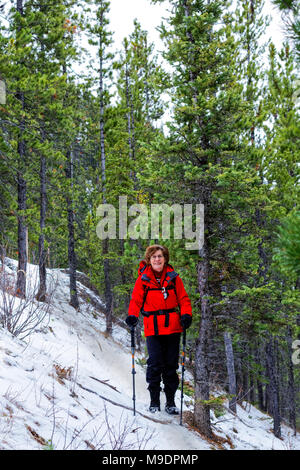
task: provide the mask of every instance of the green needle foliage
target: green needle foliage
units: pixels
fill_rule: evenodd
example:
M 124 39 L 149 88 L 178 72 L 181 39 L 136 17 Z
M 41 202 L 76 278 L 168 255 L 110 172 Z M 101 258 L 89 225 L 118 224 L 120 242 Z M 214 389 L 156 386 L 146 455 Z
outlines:
M 284 43 L 281 51 L 262 41 L 269 20 L 263 16 L 263 0 L 238 0 L 234 6 L 224 0 L 154 0 L 150 3 L 169 5 L 168 14 L 158 27 L 163 41 L 162 52 L 156 50 L 142 24 L 135 19 L 130 32 L 117 51 L 110 23 L 110 2 L 106 0 L 25 0 L 18 0 L 6 5 L 0 13 L 0 79 L 5 83 L 6 101 L 0 104 L 0 243 L 2 253 L 19 260 L 18 295 L 25 293 L 24 275 L 28 261 L 39 264 L 40 278 L 39 301 L 47 299 L 46 267 L 68 269 L 70 273 L 70 302 L 76 309 L 76 274 L 100 293 L 106 303 L 103 309 L 109 316 L 108 333 L 114 319 L 121 323 L 126 316 L 138 266 L 147 245 L 157 242 L 167 245 L 171 255 L 170 262 L 182 278 L 193 305 L 193 322 L 187 333 L 187 363 L 193 368 L 195 397 L 194 422 L 207 436 L 212 436 L 209 408 L 216 405 L 212 393 L 216 387 L 222 387 L 231 402 L 249 400 L 274 416 L 274 434 L 280 438 L 280 421 L 283 416 L 295 430 L 300 414 L 299 371 L 292 362 L 293 342 L 299 333 L 300 240 L 299 189 L 300 132 L 298 91 L 299 79 L 297 48 Z M 195 230 L 195 204 L 204 204 L 204 245 L 187 251 L 183 224 L 170 210 L 170 222 L 162 222 L 158 234 L 151 234 L 151 204 L 165 204 L 168 210 L 176 204 L 183 210 L 184 204 L 193 205 L 193 230 Z M 126 235 L 119 237 L 119 196 L 127 196 L 127 208 L 142 203 L 148 212 L 148 239 L 131 239 Z M 104 202 L 116 208 L 116 238 L 99 240 L 97 229 L 100 220 L 97 209 Z M 298 5 L 292 0 L 279 3 L 293 13 L 293 32 L 297 33 Z M 138 329 L 138 344 L 142 349 L 143 333 Z M 127 226 L 136 219 L 129 216 Z M 170 237 L 164 234 L 169 225 Z M 181 230 L 182 238 L 174 237 Z

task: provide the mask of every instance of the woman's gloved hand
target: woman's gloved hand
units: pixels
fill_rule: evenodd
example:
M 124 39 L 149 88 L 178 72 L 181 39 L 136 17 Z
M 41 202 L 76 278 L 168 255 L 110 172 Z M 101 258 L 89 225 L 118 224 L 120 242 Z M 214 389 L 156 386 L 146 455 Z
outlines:
M 183 316 L 182 314 L 180 321 L 181 321 L 181 325 L 186 329 L 189 328 L 192 322 L 192 316 L 188 314 L 184 314 Z
M 127 316 L 127 317 L 125 321 L 127 325 L 131 328 L 136 326 L 138 321 L 138 317 L 137 317 L 134 315 L 131 315 Z

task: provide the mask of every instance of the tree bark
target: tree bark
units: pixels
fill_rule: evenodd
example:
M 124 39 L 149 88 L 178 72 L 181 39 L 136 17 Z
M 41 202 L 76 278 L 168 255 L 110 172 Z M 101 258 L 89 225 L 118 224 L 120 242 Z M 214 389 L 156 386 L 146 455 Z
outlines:
M 125 81 L 126 91 L 126 96 L 127 118 L 127 130 L 128 134 L 129 156 L 130 159 L 133 163 L 135 160 L 135 129 L 134 110 L 132 97 L 131 84 L 130 70 L 128 70 L 127 55 L 127 42 L 125 49 L 126 57 Z M 134 182 L 134 187 L 136 190 L 136 173 L 134 170 L 130 170 L 130 177 Z
M 43 302 L 46 300 L 46 260 L 47 254 L 45 248 L 45 242 L 44 233 L 46 222 L 46 157 L 42 154 L 40 158 L 40 225 L 39 248 L 39 289 L 38 293 L 36 297 L 37 300 Z M 42 140 L 44 140 L 44 135 L 42 135 Z
M 295 393 L 294 369 L 292 358 L 292 350 L 292 335 L 291 328 L 289 325 L 287 328 L 287 335 L 288 357 L 288 391 L 287 389 L 289 416 L 289 423 L 291 427 L 292 427 L 294 431 L 294 435 L 296 435 L 296 416 Z
M 266 353 L 268 369 L 269 381 L 269 390 L 270 410 L 272 414 L 274 422 L 273 423 L 273 431 L 275 436 L 279 438 L 281 437 L 281 427 L 280 422 L 281 422 L 279 402 L 278 382 L 277 379 L 275 359 L 274 344 L 274 339 L 270 338 L 267 344 L 266 349 Z
M 229 404 L 229 409 L 235 413 L 236 413 L 236 380 L 234 360 L 234 356 L 232 344 L 231 337 L 229 332 L 224 332 L 224 340 L 226 359 L 227 371 L 228 375 L 229 393 L 231 397 Z
M 133 158 L 133 152 L 131 134 L 131 120 L 130 103 L 131 99 L 130 98 L 130 78 L 128 69 L 127 56 L 127 41 L 125 44 L 125 55 L 126 59 L 125 70 L 125 79 L 126 93 L 125 91 L 126 97 L 127 119 L 128 144 L 129 150 L 129 155 L 131 161 Z M 132 178 L 132 168 L 130 171 L 130 178 Z
M 202 259 L 198 263 L 197 269 L 198 273 L 198 285 L 201 301 L 201 318 L 199 335 L 196 342 L 195 361 L 195 393 L 194 420 L 195 424 L 202 433 L 208 437 L 212 437 L 212 432 L 210 418 L 210 406 L 202 402 L 210 399 L 210 389 L 209 382 L 210 376 L 209 353 L 209 348 L 211 336 L 212 321 L 211 316 L 211 311 L 208 299 L 209 293 L 209 254 L 207 244 L 205 240 L 203 247 L 199 253 Z
M 100 32 L 99 39 L 99 85 L 100 107 L 100 147 L 101 169 L 102 192 L 103 196 L 103 203 L 107 203 L 106 194 L 106 162 L 105 145 L 104 122 L 104 86 L 103 82 L 104 78 L 103 61 L 105 42 L 103 39 L 103 32 Z M 110 264 L 107 256 L 109 252 L 109 240 L 105 239 L 103 242 L 104 268 L 105 299 L 106 307 L 106 332 L 110 335 L 112 332 L 113 301 L 110 277 Z M 100 27 L 104 29 L 104 12 L 102 9 L 100 17 Z
M 300 290 L 300 276 L 298 276 L 296 281 L 295 286 L 296 289 Z M 296 324 L 299 328 L 300 326 L 300 313 L 298 313 L 296 317 Z M 298 340 L 300 340 L 300 329 L 298 330 L 299 332 L 297 336 Z
M 20 124 L 20 133 L 18 143 L 18 149 L 19 161 L 17 179 L 18 207 L 18 266 L 16 288 L 16 295 L 25 299 L 26 293 L 26 277 L 28 256 L 27 247 L 27 228 L 25 212 L 26 211 L 27 187 L 26 181 L 23 176 L 25 172 L 25 142 L 23 136 L 25 128 L 25 123 L 24 119 L 21 119 Z M 19 98 L 23 111 L 25 107 L 25 103 L 24 94 L 21 90 L 16 93 L 17 100 Z M 17 0 L 17 10 L 20 15 L 23 16 L 23 0 Z M 18 42 L 18 37 L 21 31 L 21 27 L 18 27 L 16 36 Z
M 266 411 L 266 407 L 264 397 L 264 391 L 261 379 L 259 376 L 256 380 L 257 390 L 257 392 L 259 407 L 262 411 Z M 257 343 L 255 350 L 255 360 L 262 370 L 264 369 L 261 357 L 263 353 L 263 349 L 259 343 Z M 262 373 L 260 370 L 259 372 L 260 376 Z
M 27 263 L 28 257 L 27 246 L 27 231 L 26 216 L 23 214 L 26 210 L 26 201 L 27 197 L 26 192 L 27 186 L 26 181 L 22 176 L 20 171 L 18 171 L 17 184 L 18 190 L 18 270 L 17 274 L 16 295 L 25 299 L 26 295 L 26 281 Z M 24 156 L 24 142 L 19 142 L 18 147 L 18 152 L 21 161 Z M 21 215 L 19 212 L 21 210 Z
M 79 308 L 79 303 L 77 294 L 76 275 L 77 263 L 76 259 L 75 246 L 75 240 L 74 217 L 73 204 L 72 197 L 71 193 L 73 184 L 73 167 L 72 152 L 67 150 L 67 156 L 66 177 L 70 180 L 70 184 L 68 189 L 67 202 L 68 231 L 68 259 L 70 275 L 70 305 L 77 309 Z
M 209 303 L 209 284 L 210 262 L 210 255 L 207 240 L 204 240 L 203 246 L 199 251 L 199 259 L 197 267 L 198 286 L 201 302 L 201 316 L 199 334 L 196 341 L 195 360 L 195 394 L 194 417 L 194 422 L 198 429 L 206 436 L 212 438 L 212 432 L 210 418 L 210 406 L 207 402 L 210 398 L 210 372 L 209 355 L 212 326 L 211 309 Z M 195 43 L 193 35 L 187 25 L 185 32 L 187 41 L 189 45 L 188 55 L 189 61 L 189 84 L 191 88 L 192 100 L 193 105 L 196 109 L 198 99 L 197 90 L 195 86 L 197 76 L 193 69 L 195 63 L 194 56 L 194 51 Z M 202 202 L 207 208 L 210 198 L 210 191 L 205 182 L 203 182 L 202 194 L 203 198 Z M 181 0 L 181 4 L 186 20 L 190 15 L 190 6 L 187 0 Z M 199 129 L 203 128 L 201 117 L 198 112 L 195 118 Z M 201 144 L 203 148 L 208 148 L 205 132 L 201 137 Z
M 106 315 L 106 331 L 108 334 L 112 334 L 112 327 L 113 307 L 113 299 L 111 286 L 110 275 L 110 266 L 109 259 L 104 259 L 104 275 L 105 293 Z M 108 254 L 108 239 L 103 240 L 103 254 L 104 256 Z

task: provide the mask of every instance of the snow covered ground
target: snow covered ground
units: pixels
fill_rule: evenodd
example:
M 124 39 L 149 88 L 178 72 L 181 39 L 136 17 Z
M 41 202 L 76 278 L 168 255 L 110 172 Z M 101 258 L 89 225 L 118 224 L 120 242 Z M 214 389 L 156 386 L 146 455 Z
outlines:
M 47 449 L 64 450 L 84 449 L 121 450 L 207 450 L 211 449 L 266 450 L 289 450 L 300 449 L 300 435 L 294 437 L 291 429 L 282 425 L 283 440 L 277 439 L 272 432 L 272 419 L 249 404 L 238 408 L 237 417 L 228 412 L 217 418 L 212 414 L 213 432 L 223 438 L 221 443 L 209 442 L 186 424 L 180 426 L 178 417 L 171 417 L 163 411 L 154 415 L 148 412 L 149 396 L 145 379 L 145 368 L 138 363 L 145 353 L 136 353 L 136 417 L 132 414 L 132 386 L 130 336 L 128 330 L 114 324 L 112 337 L 105 337 L 105 316 L 94 308 L 90 300 L 95 294 L 79 283 L 80 311 L 75 311 L 69 304 L 68 275 L 59 270 L 47 270 L 55 290 L 50 311 L 36 331 L 22 340 L 13 336 L 0 327 L 0 450 L 21 450 Z M 12 260 L 7 260 L 7 271 L 12 278 L 18 265 Z M 30 264 L 28 278 L 34 283 L 37 273 L 37 267 Z M 191 398 L 185 396 L 184 411 L 192 410 Z M 179 407 L 180 391 L 178 391 L 176 401 Z M 4 296 L 0 291 L 0 306 Z

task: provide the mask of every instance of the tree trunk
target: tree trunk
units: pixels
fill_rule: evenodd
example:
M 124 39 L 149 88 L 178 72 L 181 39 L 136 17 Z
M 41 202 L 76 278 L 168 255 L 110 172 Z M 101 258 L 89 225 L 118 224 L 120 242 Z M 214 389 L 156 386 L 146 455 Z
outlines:
M 256 391 L 254 380 L 254 374 L 252 366 L 251 366 L 249 374 L 250 386 L 249 397 L 250 403 L 254 404 L 255 402 L 255 389 Z M 250 355 L 251 359 L 253 356 L 252 351 L 253 349 L 251 344 L 250 349 Z
M 267 344 L 266 349 L 266 353 L 268 369 L 269 379 L 269 390 L 270 410 L 272 413 L 274 422 L 273 425 L 273 431 L 275 436 L 279 438 L 281 437 L 281 427 L 280 422 L 281 420 L 280 415 L 279 398 L 277 378 L 276 369 L 275 359 L 274 344 L 274 339 L 270 338 Z
M 130 161 L 134 161 L 134 137 L 132 134 L 132 121 L 131 104 L 132 100 L 131 96 L 131 92 L 130 73 L 128 69 L 128 61 L 127 59 L 128 55 L 128 51 L 127 47 L 129 42 L 125 41 L 125 61 L 126 59 L 125 68 L 125 86 L 126 88 L 125 93 L 126 97 L 127 119 L 127 129 L 128 137 L 129 157 Z M 134 170 L 130 169 L 130 178 L 133 179 L 133 171 Z
M 257 392 L 259 407 L 262 411 L 266 411 L 265 403 L 264 398 L 264 392 L 262 382 L 260 378 L 261 377 L 257 377 L 256 382 L 257 388 Z M 255 359 L 256 363 L 260 366 L 261 370 L 264 370 L 261 357 L 263 348 L 261 347 L 260 343 L 257 343 L 255 350 Z M 262 373 L 259 369 L 259 375 L 263 374 Z
M 287 391 L 289 415 L 289 423 L 291 427 L 292 427 L 294 431 L 294 435 L 296 435 L 296 416 L 295 393 L 294 370 L 292 358 L 292 335 L 291 328 L 289 325 L 287 328 L 287 335 L 288 357 L 288 389 Z
M 195 359 L 195 394 L 194 417 L 194 423 L 202 433 L 208 437 L 212 437 L 212 432 L 210 418 L 210 406 L 207 402 L 210 398 L 210 368 L 209 357 L 212 326 L 211 309 L 209 303 L 209 286 L 210 256 L 207 239 L 199 251 L 200 259 L 197 266 L 198 285 L 201 301 L 201 315 L 199 335 L 196 342 Z M 194 51 L 195 40 L 192 33 L 188 27 L 188 22 L 186 22 L 185 36 L 189 45 L 188 55 L 190 64 L 195 64 Z M 198 100 L 197 90 L 195 84 L 197 77 L 192 67 L 189 67 L 189 81 L 192 91 L 192 102 L 196 109 Z M 202 193 L 203 199 L 201 202 L 208 208 L 210 199 L 210 191 L 204 181 Z M 190 4 L 186 0 L 182 0 L 181 4 L 184 10 L 184 15 L 187 20 L 190 15 Z M 201 142 L 202 148 L 208 148 L 205 132 L 201 138 Z M 197 113 L 196 121 L 199 129 L 203 128 L 200 114 Z M 206 142 L 202 142 L 203 138 Z
M 242 397 L 242 401 L 249 401 L 249 384 L 248 369 L 248 365 L 247 362 L 243 368 L 243 384 Z
M 100 106 L 100 147 L 101 169 L 102 192 L 103 196 L 103 203 L 107 203 L 106 196 L 106 162 L 105 145 L 104 122 L 104 90 L 103 79 L 104 75 L 103 66 L 103 55 L 105 44 L 101 33 L 100 32 L 99 41 L 99 84 Z M 110 276 L 110 266 L 109 259 L 106 257 L 109 252 L 109 240 L 106 238 L 103 242 L 104 268 L 105 297 L 106 309 L 106 332 L 110 335 L 112 332 L 113 300 Z M 102 29 L 104 25 L 104 13 L 102 10 L 100 20 L 100 25 Z
M 131 157 L 133 164 L 135 161 L 136 146 L 135 141 L 135 126 L 134 109 L 132 97 L 132 93 L 131 92 L 129 96 L 130 98 L 130 114 L 131 134 Z M 136 172 L 134 169 L 133 171 L 134 190 L 137 190 L 137 181 Z
M 108 259 L 104 259 L 104 276 L 105 292 L 106 314 L 106 333 L 110 334 L 111 336 L 112 332 L 112 327 L 113 307 L 113 301 L 111 285 L 110 278 L 110 266 L 109 261 Z M 104 256 L 108 254 L 108 239 L 103 240 L 103 252 Z
M 241 354 L 239 351 L 236 355 L 236 374 L 237 398 L 237 402 L 240 406 L 242 403 L 242 369 L 241 358 Z
M 297 337 L 299 341 L 300 339 L 300 313 L 298 313 L 296 317 L 296 324 L 299 328 L 298 332 L 299 330 Z M 295 285 L 296 289 L 300 290 L 300 276 L 298 277 L 297 278 L 296 283 Z
M 18 212 L 21 211 L 22 214 L 18 213 L 18 268 L 17 276 L 16 295 L 22 298 L 26 298 L 26 283 L 27 261 L 28 257 L 27 248 L 27 233 L 26 216 L 23 214 L 26 210 L 26 189 L 27 187 L 25 179 L 22 176 L 19 170 L 17 179 L 18 187 Z M 19 142 L 18 147 L 18 151 L 21 161 L 24 155 L 23 151 L 24 149 L 24 142 Z
M 235 413 L 236 413 L 236 380 L 234 360 L 234 356 L 232 344 L 231 337 L 229 332 L 224 332 L 224 340 L 226 359 L 228 377 L 229 387 L 229 393 L 231 396 L 229 404 L 229 409 Z
M 73 185 L 73 167 L 72 152 L 69 150 L 67 153 L 66 177 L 70 180 L 70 184 L 68 189 L 67 202 L 68 229 L 68 261 L 69 265 L 70 285 L 70 305 L 77 309 L 79 308 L 79 303 L 77 294 L 76 275 L 77 264 L 76 260 L 75 245 L 74 215 L 73 206 L 72 195 L 71 193 Z
M 199 253 L 202 259 L 198 263 L 197 269 L 198 271 L 198 285 L 201 301 L 201 318 L 199 335 L 196 342 L 195 361 L 195 393 L 194 420 L 195 424 L 202 433 L 208 437 L 212 437 L 212 432 L 210 418 L 210 406 L 202 402 L 210 399 L 210 389 L 209 382 L 210 376 L 209 353 L 209 349 L 211 334 L 212 323 L 211 316 L 211 311 L 208 300 L 209 292 L 208 284 L 209 282 L 209 255 L 206 240 L 203 246 Z
M 130 161 L 135 162 L 135 129 L 134 110 L 132 96 L 131 87 L 130 72 L 128 69 L 127 59 L 126 62 L 125 78 L 126 94 L 127 119 L 128 144 L 129 146 L 129 155 Z M 135 190 L 136 188 L 136 173 L 134 170 L 130 170 L 130 178 L 133 179 Z M 125 52 L 127 52 L 127 48 L 125 48 Z
M 36 297 L 37 300 L 43 302 L 46 300 L 46 260 L 47 254 L 45 248 L 44 238 L 44 234 L 46 218 L 46 158 L 42 153 L 40 160 L 40 225 L 39 248 L 39 289 L 38 293 Z M 42 140 L 44 140 L 44 136 L 42 134 Z
M 16 288 L 16 295 L 25 299 L 26 293 L 26 278 L 28 254 L 27 249 L 27 230 L 25 211 L 26 211 L 27 187 L 26 181 L 23 176 L 25 172 L 25 143 L 23 138 L 23 134 L 25 129 L 25 123 L 24 119 L 21 119 L 20 124 L 20 132 L 18 144 L 18 149 L 19 161 L 17 179 L 18 207 L 18 266 Z M 21 101 L 22 111 L 25 107 L 24 93 L 18 90 L 16 97 Z M 17 10 L 20 15 L 23 16 L 23 0 L 17 0 Z M 17 36 L 17 40 L 22 28 L 18 26 Z
M 242 377 L 242 401 L 250 402 L 250 395 L 249 374 L 249 349 L 248 344 L 246 344 L 243 352 L 243 356 Z

